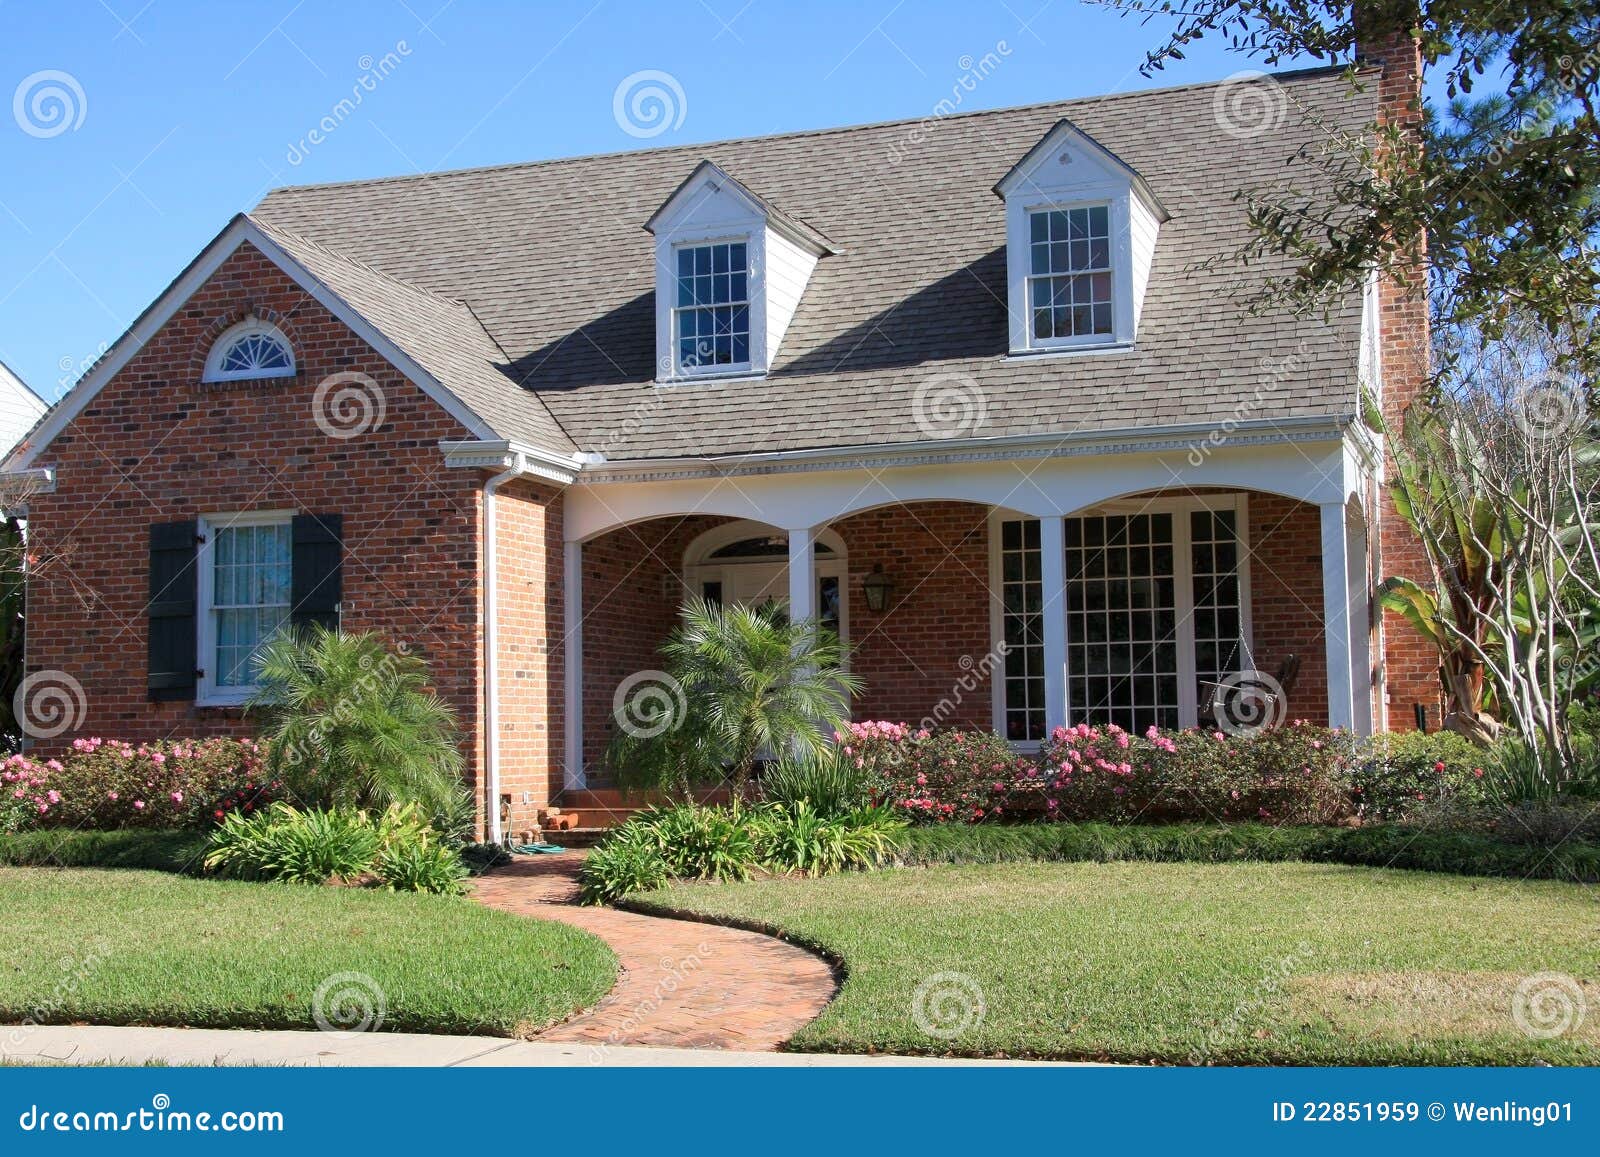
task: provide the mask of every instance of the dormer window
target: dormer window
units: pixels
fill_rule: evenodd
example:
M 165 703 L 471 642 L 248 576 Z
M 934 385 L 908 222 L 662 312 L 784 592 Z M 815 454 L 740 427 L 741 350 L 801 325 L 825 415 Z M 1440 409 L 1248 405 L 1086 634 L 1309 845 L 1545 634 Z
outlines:
M 207 382 L 227 382 L 292 377 L 296 373 L 292 347 L 283 333 L 269 323 L 249 319 L 228 329 L 214 343 L 207 357 L 203 378 Z
M 1110 338 L 1113 334 L 1113 278 L 1108 204 L 1072 208 L 1035 210 L 1029 213 L 1031 267 L 1028 285 L 1033 340 L 1037 343 L 1077 342 Z
M 818 260 L 838 250 L 821 234 L 754 193 L 713 162 L 702 161 L 644 226 L 655 236 L 657 381 L 665 383 L 763 375 L 770 369 Z
M 750 368 L 751 356 L 748 246 L 744 240 L 704 244 L 679 246 L 676 251 L 676 292 L 673 323 L 677 370 L 688 375 L 706 368 L 728 371 Z
M 1170 217 L 1137 171 L 1066 120 L 1058 122 L 994 187 L 1004 200 L 1007 225 L 1008 306 L 1011 354 L 1018 355 L 1130 348 L 1134 343 L 1160 226 Z

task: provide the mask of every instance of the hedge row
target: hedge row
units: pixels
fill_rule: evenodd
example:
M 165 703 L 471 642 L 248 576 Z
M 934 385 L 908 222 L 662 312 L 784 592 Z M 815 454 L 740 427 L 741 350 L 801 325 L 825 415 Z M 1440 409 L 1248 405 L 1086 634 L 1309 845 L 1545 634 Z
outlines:
M 1397 824 L 1356 828 L 1249 824 L 1124 826 L 1089 823 L 1044 825 L 933 827 L 911 829 L 902 836 L 896 860 L 906 866 L 1036 861 L 1321 862 L 1478 875 L 1600 882 L 1600 845 L 1572 840 L 1554 849 L 1504 842 L 1473 833 L 1426 830 Z
M 201 871 L 207 836 L 204 832 L 173 830 L 130 829 L 117 831 L 77 830 L 43 830 L 0 835 L 0 865 L 40 867 L 82 867 L 140 869 L 196 874 Z

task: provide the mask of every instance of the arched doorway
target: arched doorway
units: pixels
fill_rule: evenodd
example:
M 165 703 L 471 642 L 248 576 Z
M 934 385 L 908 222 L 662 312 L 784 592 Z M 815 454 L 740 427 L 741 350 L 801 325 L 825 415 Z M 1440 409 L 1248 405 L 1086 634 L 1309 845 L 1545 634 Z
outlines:
M 697 537 L 684 552 L 684 580 L 688 594 L 716 603 L 735 603 L 754 606 L 769 602 L 788 603 L 788 536 L 760 522 L 741 520 L 723 524 Z M 830 529 L 817 533 L 813 559 L 817 615 L 820 624 L 837 633 L 842 641 L 848 641 L 847 561 L 844 540 Z

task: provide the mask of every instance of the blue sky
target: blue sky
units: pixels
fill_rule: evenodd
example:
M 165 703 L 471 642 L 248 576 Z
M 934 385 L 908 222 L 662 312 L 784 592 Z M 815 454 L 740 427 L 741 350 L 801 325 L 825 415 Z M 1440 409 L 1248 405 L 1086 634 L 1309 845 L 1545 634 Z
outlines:
M 429 0 L 272 1 L 204 4 L 171 0 L 0 0 L 0 357 L 47 400 L 55 400 L 236 212 L 251 208 L 269 188 L 538 159 L 927 115 L 986 54 L 999 62 L 962 100 L 963 109 L 991 108 L 1229 76 L 1252 62 L 1208 42 L 1154 80 L 1141 77 L 1137 66 L 1164 31 L 1073 0 L 929 0 L 787 3 L 770 0 L 588 0 L 559 4 Z M 682 98 L 662 81 L 676 112 L 653 138 L 656 123 L 614 115 L 614 98 L 623 79 L 648 70 L 669 73 Z M 310 131 L 330 116 L 336 126 L 314 143 Z

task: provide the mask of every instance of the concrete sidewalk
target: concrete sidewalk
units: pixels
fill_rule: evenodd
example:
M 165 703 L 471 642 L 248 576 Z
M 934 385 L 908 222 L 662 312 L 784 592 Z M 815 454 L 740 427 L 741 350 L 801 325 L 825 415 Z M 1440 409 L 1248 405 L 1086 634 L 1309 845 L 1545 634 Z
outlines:
M 1037 1062 L 950 1060 L 931 1058 L 731 1051 L 704 1049 L 634 1047 L 510 1040 L 501 1038 L 389 1033 L 342 1034 L 314 1032 L 82 1026 L 0 1026 L 0 1059 L 11 1063 L 140 1065 L 151 1062 L 185 1066 L 284 1066 L 559 1067 L 727 1067 L 748 1066 L 781 1067 L 1013 1065 Z

